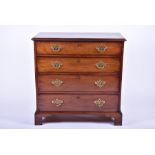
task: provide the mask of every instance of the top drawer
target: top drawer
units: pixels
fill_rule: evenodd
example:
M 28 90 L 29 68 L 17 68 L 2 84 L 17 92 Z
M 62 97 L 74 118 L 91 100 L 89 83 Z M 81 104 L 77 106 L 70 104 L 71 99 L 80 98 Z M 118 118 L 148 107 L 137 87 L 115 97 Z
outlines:
M 122 51 L 123 43 L 121 42 L 43 42 L 37 41 L 39 42 L 36 42 L 37 47 L 36 45 L 37 53 L 39 55 L 68 55 L 66 54 L 73 55 L 77 55 L 75 54 L 82 55 L 97 55 L 101 56 L 106 55 L 120 55 Z

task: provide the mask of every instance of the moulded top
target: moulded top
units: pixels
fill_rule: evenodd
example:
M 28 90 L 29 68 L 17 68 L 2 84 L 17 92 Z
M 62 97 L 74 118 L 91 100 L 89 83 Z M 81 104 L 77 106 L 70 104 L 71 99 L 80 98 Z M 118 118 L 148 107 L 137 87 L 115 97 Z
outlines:
M 81 32 L 41 32 L 39 33 L 35 36 L 32 38 L 32 40 L 37 41 L 126 41 L 126 39 L 119 33 L 101 33 L 99 32 L 95 33 L 89 32 L 85 33 Z

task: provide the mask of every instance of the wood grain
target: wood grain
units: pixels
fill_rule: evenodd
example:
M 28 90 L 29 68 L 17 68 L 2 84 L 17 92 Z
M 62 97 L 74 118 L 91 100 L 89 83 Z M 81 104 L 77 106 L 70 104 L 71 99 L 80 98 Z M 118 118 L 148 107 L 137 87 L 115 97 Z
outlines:
M 123 43 L 121 42 L 92 42 L 90 45 L 90 42 L 37 42 L 37 54 L 40 55 L 48 55 L 46 54 L 55 55 L 62 55 L 66 54 L 79 55 L 86 55 L 84 54 L 93 55 L 103 56 L 106 55 L 120 55 L 122 51 L 121 48 L 122 50 Z M 53 45 L 57 45 L 61 46 L 62 49 L 58 52 L 53 51 L 51 47 L 53 47 Z M 102 46 L 108 47 L 107 48 L 104 52 L 100 52 L 95 48 L 102 45 Z
M 91 42 L 98 41 L 110 41 L 121 42 L 119 41 L 123 42 L 127 40 L 119 33 L 103 33 L 99 32 L 93 33 L 92 32 L 88 33 L 78 32 L 79 33 L 73 32 L 41 32 L 36 35 L 36 36 L 32 38 L 32 40 L 37 41 L 71 41 L 69 42 L 76 41 L 83 41 L 83 42 L 87 41 Z
M 116 95 L 79 95 L 63 95 L 59 94 L 61 95 L 39 95 L 38 97 L 39 107 L 39 111 L 105 111 L 114 112 L 118 111 L 118 98 L 120 98 Z M 99 99 L 99 98 L 106 101 L 107 102 L 103 105 L 104 106 L 100 108 L 93 102 L 98 99 Z M 54 103 L 53 105 L 52 100 L 56 100 L 54 99 L 59 99 L 64 101 L 65 102 L 61 105 L 63 106 L 57 107 Z
M 119 77 L 115 76 L 107 76 L 87 75 L 83 76 L 85 75 L 39 75 L 38 78 L 38 84 L 39 92 L 47 92 L 45 91 L 51 92 L 68 91 L 103 91 L 115 91 L 115 92 L 119 91 Z M 101 80 L 106 82 L 104 86 L 100 88 L 95 83 L 95 81 L 99 81 L 97 80 Z M 63 83 L 58 87 L 52 84 L 52 81 L 55 81 L 56 79 L 61 80 Z
M 40 57 L 37 59 L 38 63 L 38 71 L 41 72 L 119 72 L 120 70 L 121 65 L 120 64 L 119 58 L 88 58 L 90 59 L 84 58 L 58 58 L 44 57 Z M 100 62 L 101 61 L 107 64 L 104 69 L 99 69 L 96 67 L 96 63 Z M 51 65 L 56 62 L 59 62 L 63 64 L 61 68 L 60 69 L 56 69 Z
M 123 62 L 124 42 L 126 39 L 119 33 L 60 33 L 46 32 L 44 33 L 40 33 L 33 38 L 34 42 L 35 66 L 36 97 L 35 125 L 41 125 L 46 122 L 73 121 L 107 121 L 105 120 L 113 121 L 115 125 L 122 125 L 121 100 L 121 88 L 122 76 Z M 94 82 L 100 79 L 106 81 L 106 84 L 101 88 L 97 87 Z M 51 81 L 56 79 L 63 80 L 63 84 L 59 87 L 54 86 Z M 100 99 L 106 101 L 106 104 L 99 108 L 94 102 L 95 100 Z M 58 107 L 51 101 L 58 98 L 64 101 L 62 105 Z M 103 70 L 96 67 L 96 63 L 101 61 L 107 64 L 106 65 Z M 100 45 L 108 47 L 102 54 L 95 48 Z M 58 52 L 52 51 L 51 46 L 59 45 L 63 48 Z M 57 61 L 63 64 L 59 69 L 55 69 L 52 64 Z
M 114 122 L 114 125 L 122 125 L 122 113 L 120 111 L 114 112 L 104 112 L 100 111 L 94 112 L 90 111 L 36 111 L 35 116 L 35 125 L 42 125 L 43 123 L 52 122 L 60 122 L 64 121 L 71 122 L 110 122 L 108 123 Z

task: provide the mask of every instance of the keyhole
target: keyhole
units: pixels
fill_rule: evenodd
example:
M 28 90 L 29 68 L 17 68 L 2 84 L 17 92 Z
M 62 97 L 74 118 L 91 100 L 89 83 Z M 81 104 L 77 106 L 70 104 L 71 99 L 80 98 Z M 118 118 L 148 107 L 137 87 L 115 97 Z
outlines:
M 77 47 L 80 47 L 82 45 L 79 43 L 77 43 Z
M 77 99 L 80 99 L 80 96 L 77 96 Z
M 80 79 L 80 75 L 77 75 L 77 79 Z
M 77 63 L 80 63 L 80 59 L 77 59 Z

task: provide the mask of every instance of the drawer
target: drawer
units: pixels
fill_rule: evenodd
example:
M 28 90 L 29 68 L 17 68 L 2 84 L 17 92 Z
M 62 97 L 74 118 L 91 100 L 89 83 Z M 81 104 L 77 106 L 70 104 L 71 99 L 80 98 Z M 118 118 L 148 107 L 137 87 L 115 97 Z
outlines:
M 38 98 L 38 105 L 39 111 L 99 111 L 103 112 L 101 111 L 107 112 L 105 111 L 111 112 L 118 111 L 119 101 L 119 97 L 116 95 L 39 95 Z
M 92 54 L 97 55 L 95 54 L 100 55 L 120 55 L 122 51 L 123 43 L 119 42 L 37 42 L 36 44 L 37 54 L 48 55 L 56 55 L 71 54 L 85 55 L 83 54 L 94 55 Z
M 99 76 L 91 75 L 93 76 L 83 75 L 39 75 L 38 78 L 38 87 L 40 92 L 52 91 L 56 92 L 56 91 L 60 92 L 58 91 L 119 91 L 119 77 L 115 76 Z
M 38 71 L 41 72 L 119 72 L 121 68 L 120 67 L 120 59 L 118 58 L 54 58 L 44 57 L 40 57 L 37 59 Z

